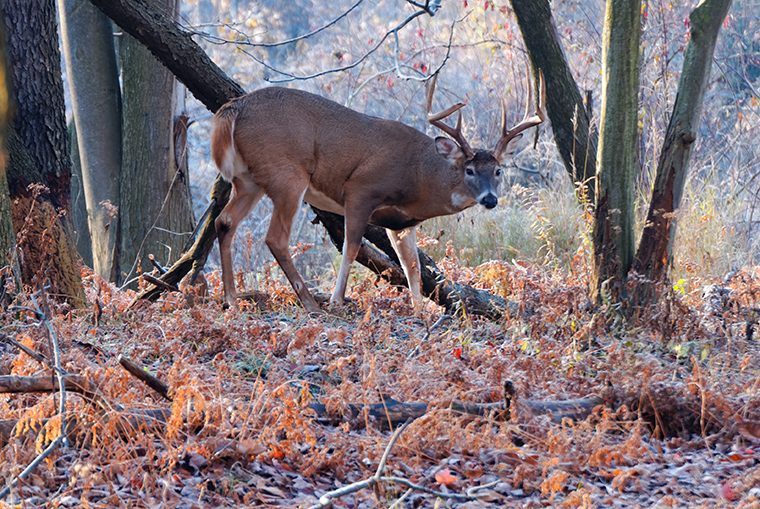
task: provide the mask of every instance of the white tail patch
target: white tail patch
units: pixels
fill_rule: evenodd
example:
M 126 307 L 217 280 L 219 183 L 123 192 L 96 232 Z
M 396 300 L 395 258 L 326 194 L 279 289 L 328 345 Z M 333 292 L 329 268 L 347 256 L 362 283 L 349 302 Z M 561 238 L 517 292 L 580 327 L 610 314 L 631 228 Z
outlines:
M 226 181 L 233 182 L 236 175 L 248 175 L 248 167 L 235 147 L 234 131 L 235 127 L 235 119 L 233 119 L 230 128 L 230 143 L 226 150 L 222 161 L 219 167 L 219 172 Z

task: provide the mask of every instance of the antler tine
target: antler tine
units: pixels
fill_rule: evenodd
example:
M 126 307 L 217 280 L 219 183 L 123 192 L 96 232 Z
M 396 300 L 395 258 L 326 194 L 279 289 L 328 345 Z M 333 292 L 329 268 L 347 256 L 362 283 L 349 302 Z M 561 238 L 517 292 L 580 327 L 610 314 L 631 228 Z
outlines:
M 472 157 L 474 152 L 462 134 L 461 130 L 462 120 L 461 108 L 466 104 L 461 102 L 453 105 L 439 113 L 431 114 L 432 100 L 433 95 L 438 76 L 437 72 L 429 82 L 426 95 L 427 117 L 429 123 L 440 129 L 453 138 L 459 145 L 467 157 Z M 452 128 L 441 121 L 455 112 L 459 112 L 456 127 Z
M 533 116 L 530 116 L 530 105 L 532 101 L 532 90 L 529 86 L 529 96 L 524 119 L 510 129 L 507 129 L 504 101 L 502 101 L 502 134 L 501 138 L 497 143 L 494 152 L 499 153 L 506 145 L 513 138 L 523 131 L 540 124 L 545 120 L 545 85 L 542 71 L 539 69 L 539 104 Z

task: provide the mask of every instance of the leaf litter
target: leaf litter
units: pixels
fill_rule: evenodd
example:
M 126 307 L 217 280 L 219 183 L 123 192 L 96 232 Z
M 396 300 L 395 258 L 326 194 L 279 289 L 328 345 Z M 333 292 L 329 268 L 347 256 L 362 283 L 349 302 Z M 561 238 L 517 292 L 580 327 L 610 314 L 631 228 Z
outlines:
M 491 262 L 470 270 L 450 261 L 441 264 L 449 277 L 496 292 L 520 305 L 521 314 L 498 323 L 470 317 L 441 320 L 443 310 L 428 302 L 422 317 L 415 316 L 407 293 L 368 278 L 357 283 L 350 304 L 317 317 L 303 313 L 280 280 L 266 281 L 267 310 L 245 303 L 239 315 L 222 309 L 218 273 L 208 274 L 210 300 L 190 307 L 182 294 L 174 293 L 126 311 L 135 293 L 119 290 L 87 271 L 84 277 L 91 309 L 76 312 L 59 305 L 52 321 L 63 350 L 64 370 L 87 379 L 111 407 L 106 411 L 76 394 L 67 394 L 70 446 L 58 449 L 0 503 L 0 507 L 312 507 L 328 493 L 374 476 L 392 434 L 367 412 L 350 411 L 391 400 L 429 405 L 426 413 L 409 424 L 390 450 L 383 474 L 430 490 L 409 492 L 403 483 L 385 482 L 334 498 L 333 506 L 355 508 L 394 507 L 660 507 L 760 507 L 760 412 L 758 404 L 760 358 L 754 333 L 760 279 L 756 270 L 743 269 L 725 282 L 690 281 L 690 288 L 707 288 L 706 293 L 665 290 L 659 304 L 625 320 L 616 306 L 592 307 L 587 301 L 587 270 L 552 271 L 534 265 Z M 43 393 L 0 394 L 0 416 L 16 427 L 0 436 L 0 472 L 6 485 L 61 431 L 55 395 Z M 5 313 L 3 334 L 41 353 L 49 354 L 43 333 L 27 312 Z M 7 342 L 0 342 L 0 375 L 49 377 L 52 371 Z M 501 402 L 507 380 L 515 390 L 507 421 L 495 412 L 485 416 L 463 414 L 449 409 L 449 401 L 488 405 Z M 562 402 L 592 395 L 605 401 L 582 416 L 538 411 L 528 401 Z M 129 374 L 116 361 L 121 354 L 169 386 L 170 403 Z M 445 497 L 486 485 L 477 498 L 467 500 Z M 328 425 L 311 407 L 321 403 L 334 422 Z M 710 294 L 708 282 L 724 291 Z

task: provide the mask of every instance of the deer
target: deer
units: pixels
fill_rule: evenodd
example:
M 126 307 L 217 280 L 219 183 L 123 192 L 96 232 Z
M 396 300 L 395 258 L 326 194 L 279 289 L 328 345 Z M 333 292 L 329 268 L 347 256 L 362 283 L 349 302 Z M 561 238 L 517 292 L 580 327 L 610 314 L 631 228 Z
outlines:
M 416 226 L 430 218 L 458 213 L 477 204 L 491 210 L 497 206 L 501 167 L 515 152 L 516 146 L 524 131 L 545 121 L 545 94 L 543 75 L 539 72 L 539 104 L 534 115 L 530 115 L 530 92 L 524 120 L 508 129 L 503 99 L 501 135 L 493 150 L 473 149 L 462 134 L 462 101 L 438 113 L 431 113 L 432 100 L 438 74 L 429 80 L 426 95 L 428 122 L 450 136 L 433 138 L 401 122 L 368 116 L 315 94 L 281 87 L 266 87 L 236 98 L 222 106 L 215 114 L 211 142 L 212 157 L 223 179 L 233 184 L 230 200 L 215 221 L 221 257 L 222 279 L 225 303 L 232 309 L 239 310 L 233 276 L 231 246 L 236 229 L 265 194 L 272 200 L 273 210 L 265 242 L 307 312 L 322 313 L 321 309 L 296 269 L 288 249 L 292 222 L 304 201 L 317 208 L 344 216 L 344 239 L 341 262 L 329 305 L 343 305 L 351 266 L 360 248 L 365 227 L 370 223 L 386 228 L 407 280 L 414 308 L 422 307 L 420 264 L 416 244 Z M 442 121 L 458 111 L 457 123 L 453 128 Z

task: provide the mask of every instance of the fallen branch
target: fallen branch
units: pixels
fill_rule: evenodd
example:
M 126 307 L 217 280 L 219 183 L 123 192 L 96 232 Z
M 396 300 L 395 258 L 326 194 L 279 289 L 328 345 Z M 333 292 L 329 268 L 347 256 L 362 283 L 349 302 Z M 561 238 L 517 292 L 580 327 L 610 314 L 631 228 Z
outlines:
M 454 401 L 434 406 L 427 403 L 405 403 L 386 396 L 382 403 L 367 405 L 348 405 L 347 414 L 342 416 L 331 415 L 324 404 L 313 404 L 309 406 L 317 415 L 318 421 L 323 424 L 335 425 L 346 420 L 359 422 L 359 417 L 366 415 L 380 430 L 389 430 L 408 420 L 414 420 L 424 415 L 429 411 L 436 408 L 449 410 L 460 414 L 484 417 L 492 415 L 501 420 L 509 420 L 511 407 L 502 402 L 494 403 L 465 403 Z M 560 422 L 564 417 L 579 421 L 588 417 L 596 406 L 605 404 L 605 399 L 595 396 L 590 396 L 584 398 L 560 401 L 519 400 L 520 404 L 536 415 L 550 415 L 555 422 Z
M 143 369 L 126 357 L 119 355 L 116 359 L 123 368 L 168 401 L 172 403 L 172 399 L 168 394 L 168 386 L 160 380 Z
M 175 285 L 164 281 L 149 274 L 142 274 L 141 278 L 151 284 L 162 289 L 162 291 L 179 292 L 179 288 Z
M 103 410 L 108 411 L 113 409 L 112 407 L 92 384 L 86 379 L 80 376 L 68 374 L 60 378 L 23 376 L 13 375 L 0 376 L 0 394 L 17 393 L 53 392 L 60 390 L 60 384 L 62 379 L 64 389 L 73 392 L 80 394 Z
M 50 366 L 50 361 L 43 355 L 36 352 L 28 347 L 4 334 L 0 334 L 0 339 L 16 347 L 41 364 L 48 366 Z

